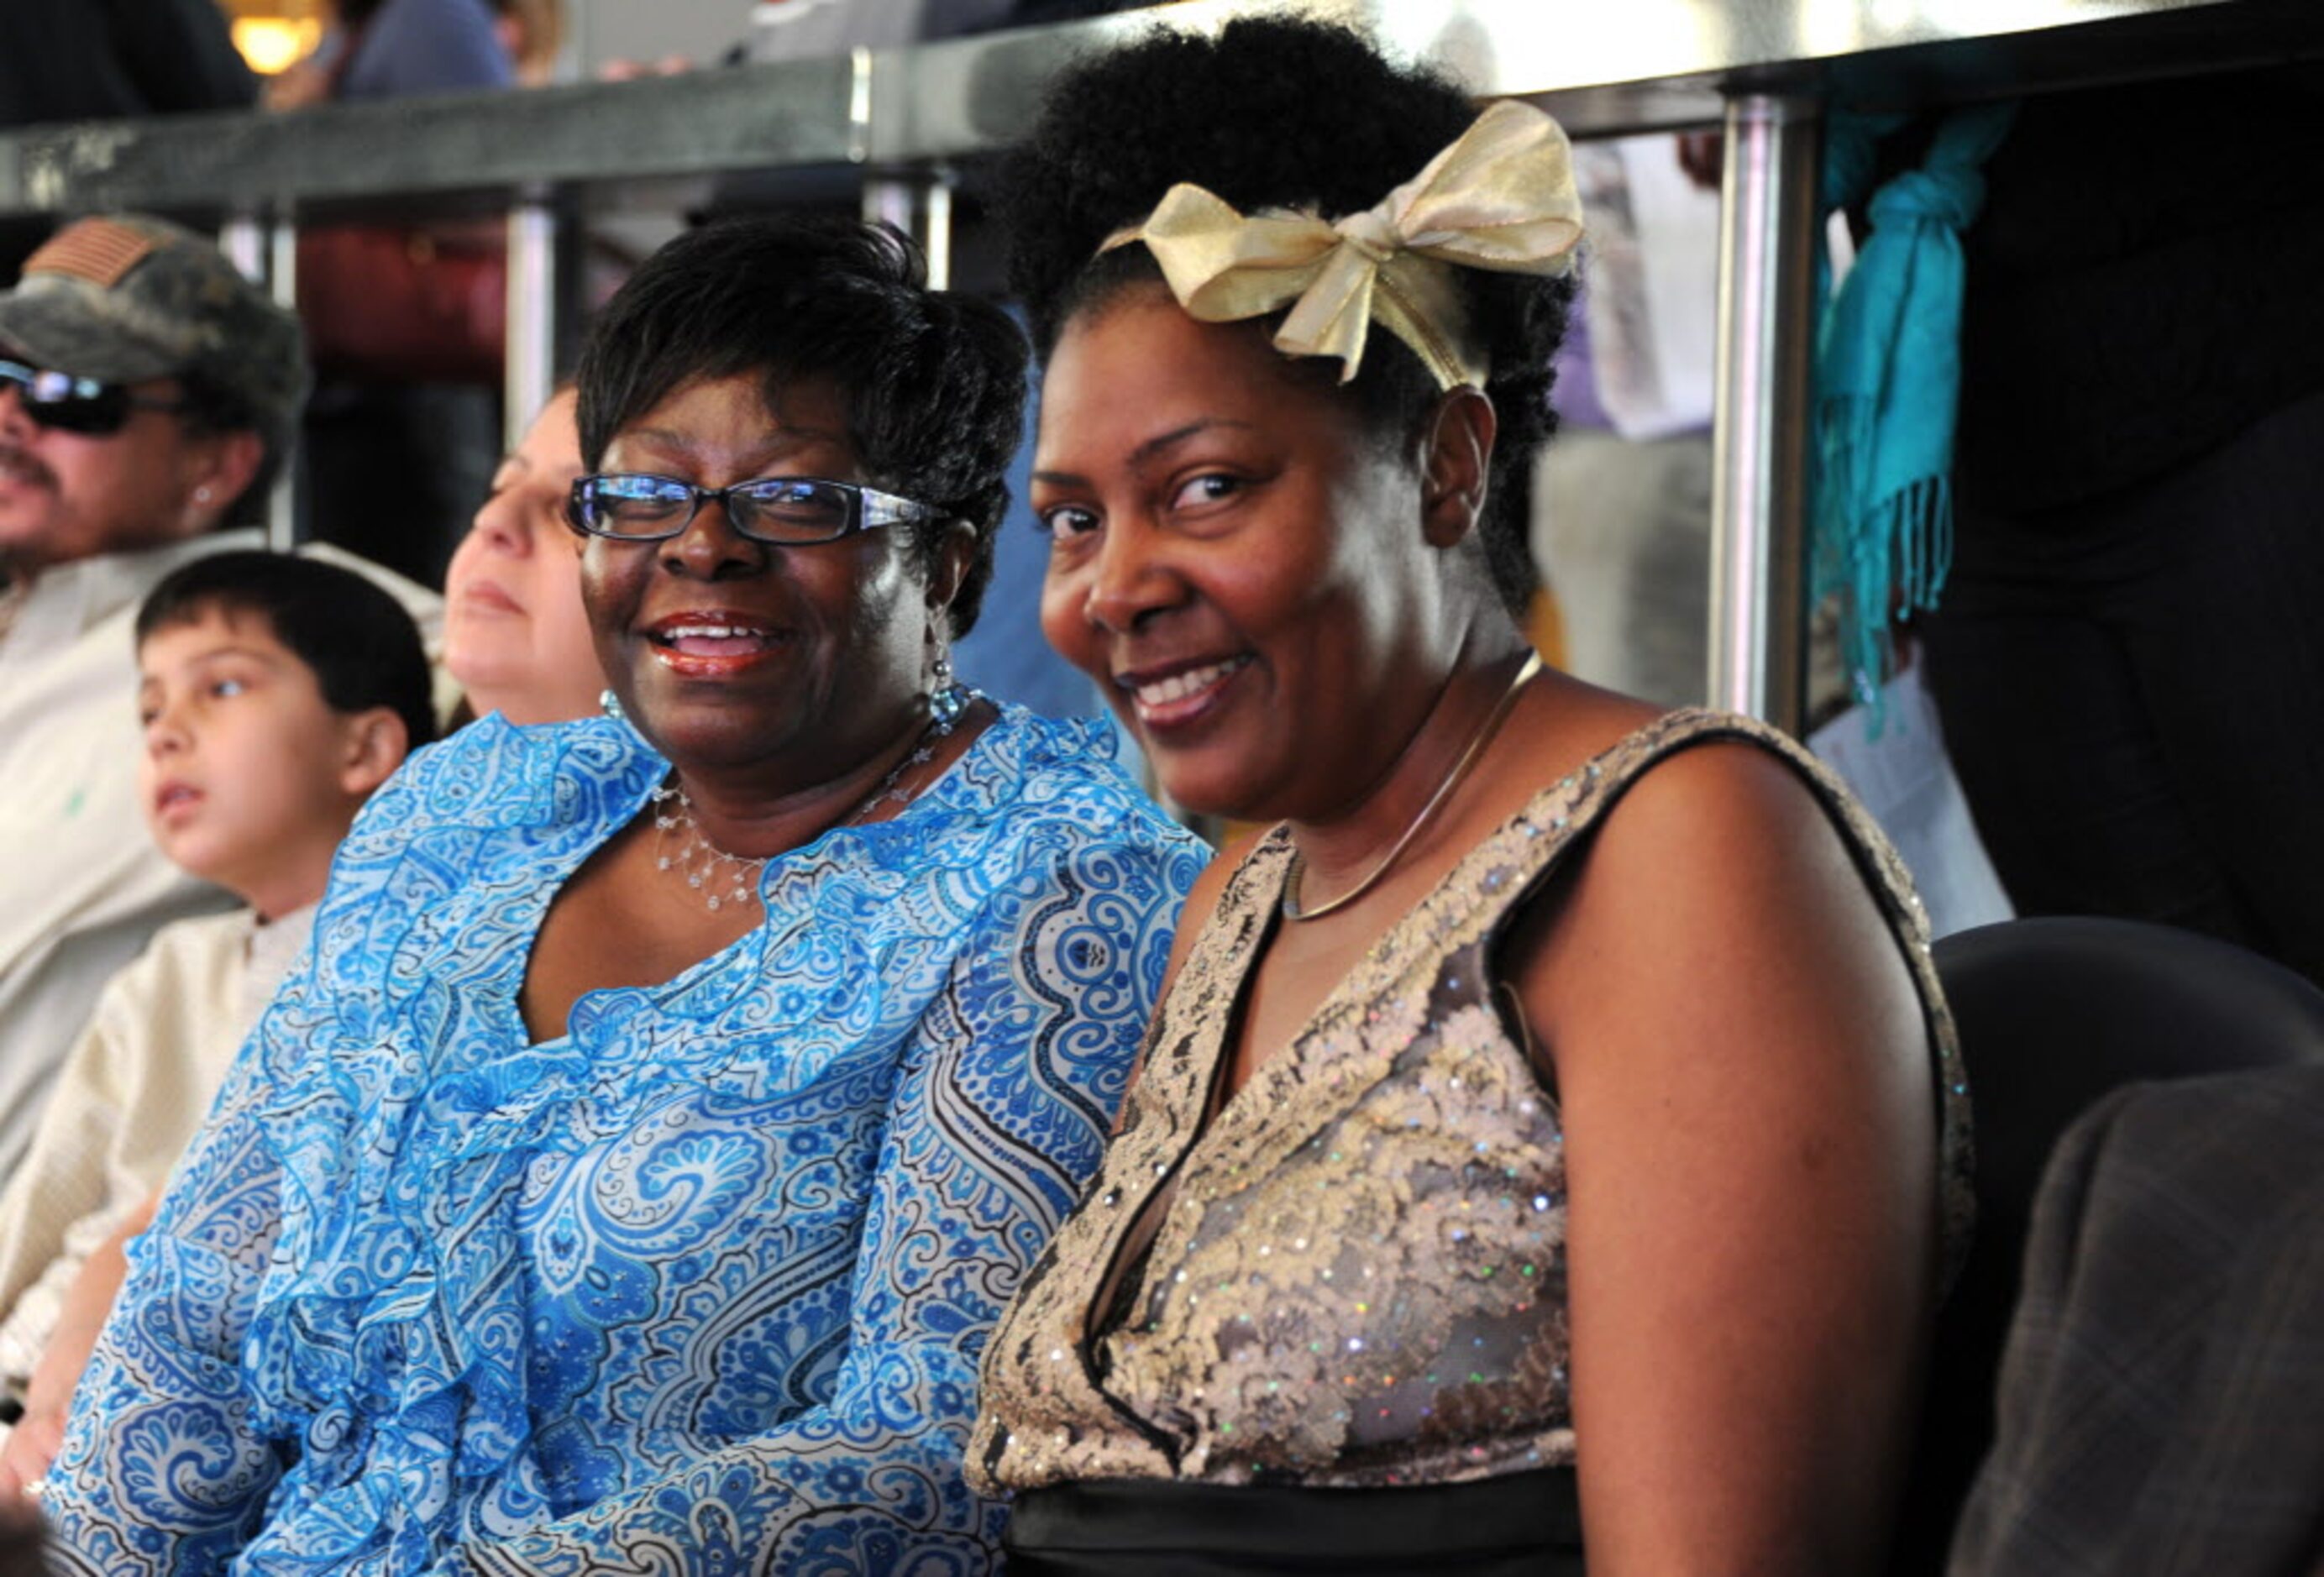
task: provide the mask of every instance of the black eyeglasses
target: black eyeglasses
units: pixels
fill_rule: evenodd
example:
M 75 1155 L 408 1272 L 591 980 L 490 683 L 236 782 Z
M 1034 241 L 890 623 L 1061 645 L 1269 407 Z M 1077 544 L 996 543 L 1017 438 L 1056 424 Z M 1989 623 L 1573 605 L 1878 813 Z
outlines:
M 127 385 L 103 382 L 57 371 L 34 368 L 12 360 L 0 359 L 0 381 L 15 385 L 21 406 L 31 420 L 42 427 L 88 436 L 107 436 L 119 432 L 134 410 L 181 413 L 187 409 L 186 402 L 134 394 Z
M 685 530 L 705 503 L 722 504 L 733 530 L 752 540 L 781 547 L 829 542 L 859 530 L 939 516 L 943 512 L 928 505 L 854 484 L 816 478 L 761 478 L 715 489 L 702 488 L 678 479 L 646 474 L 600 474 L 582 476 L 572 485 L 567 517 L 576 530 L 613 540 L 641 541 L 670 540 Z

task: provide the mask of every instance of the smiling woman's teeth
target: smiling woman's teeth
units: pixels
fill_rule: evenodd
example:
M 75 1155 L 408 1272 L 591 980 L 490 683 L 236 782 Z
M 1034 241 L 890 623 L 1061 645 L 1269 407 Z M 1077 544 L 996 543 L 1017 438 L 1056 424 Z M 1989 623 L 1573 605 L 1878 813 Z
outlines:
M 1239 658 L 1185 671 L 1135 687 L 1133 694 L 1139 706 L 1150 707 L 1161 706 L 1185 698 L 1214 685 L 1242 666 L 1247 659 Z
M 765 632 L 745 627 L 712 624 L 670 627 L 659 632 L 659 639 L 663 645 L 684 653 L 706 656 L 731 655 L 761 650 L 770 643 Z

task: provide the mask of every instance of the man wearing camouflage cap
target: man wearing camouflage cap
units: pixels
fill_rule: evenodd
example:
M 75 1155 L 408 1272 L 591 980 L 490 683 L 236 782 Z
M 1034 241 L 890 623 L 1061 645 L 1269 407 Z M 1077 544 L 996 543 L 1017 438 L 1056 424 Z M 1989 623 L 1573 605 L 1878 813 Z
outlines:
M 19 1161 L 58 1063 L 83 1026 L 99 990 L 162 923 L 233 901 L 177 872 L 151 844 L 139 798 L 133 617 L 144 595 L 174 567 L 211 551 L 263 546 L 255 521 L 293 431 L 309 382 L 300 327 L 203 238 L 158 219 L 122 215 L 72 223 L 28 259 L 20 285 L 0 297 L 0 1179 Z

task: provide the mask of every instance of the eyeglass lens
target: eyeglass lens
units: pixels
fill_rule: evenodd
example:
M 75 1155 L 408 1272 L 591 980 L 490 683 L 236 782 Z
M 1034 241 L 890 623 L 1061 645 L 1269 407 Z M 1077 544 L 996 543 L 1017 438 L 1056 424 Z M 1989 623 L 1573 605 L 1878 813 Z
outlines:
M 54 371 L 31 367 L 12 360 L 0 360 L 0 381 L 15 384 L 23 409 L 33 421 L 46 427 L 91 436 L 106 436 L 118 431 L 125 423 L 133 404 L 129 388 Z
M 760 479 L 721 489 L 701 489 L 673 478 L 619 474 L 585 478 L 575 486 L 575 509 L 583 529 L 614 537 L 662 538 L 678 535 L 703 505 L 723 503 L 733 527 L 745 536 L 781 544 L 828 541 L 854 530 L 862 493 L 851 484 L 812 479 Z

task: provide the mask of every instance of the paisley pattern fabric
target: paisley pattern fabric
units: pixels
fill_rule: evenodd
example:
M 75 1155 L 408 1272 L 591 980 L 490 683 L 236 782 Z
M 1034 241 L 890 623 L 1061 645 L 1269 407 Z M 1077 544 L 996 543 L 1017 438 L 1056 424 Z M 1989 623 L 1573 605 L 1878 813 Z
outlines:
M 1102 732 L 1010 710 L 895 821 L 834 830 L 765 869 L 763 926 L 661 986 L 586 993 L 559 1039 L 529 1046 L 518 999 L 530 945 L 557 888 L 644 806 L 668 765 L 616 721 L 522 730 L 489 718 L 418 758 L 366 808 L 340 855 L 309 954 L 243 1051 L 152 1231 L 132 1246 L 130 1278 L 85 1379 L 46 1501 L 60 1567 L 104 1573 L 984 1572 L 992 1566 L 1001 1508 L 967 1489 L 959 1472 L 986 1333 L 1096 1163 L 1162 972 L 1175 918 L 1204 853 L 1103 759 Z
M 1292 847 L 1282 828 L 1259 841 L 1229 881 L 1160 1009 L 1144 1067 L 1089 1200 L 1047 1249 L 991 1346 L 970 1480 L 993 1494 L 1091 1480 L 1360 1487 L 1452 1483 L 1574 1463 L 1565 1290 L 1566 1170 L 1560 1111 L 1499 1000 L 1493 951 L 1514 915 L 1635 779 L 1675 752 L 1707 741 L 1740 740 L 1768 749 L 1803 776 L 1853 853 L 1914 976 L 1924 1007 L 1949 1259 L 1959 1262 L 1969 1215 L 1967 1087 L 1930 954 L 1926 919 L 1900 860 L 1839 780 L 1785 736 L 1749 719 L 1692 709 L 1658 719 L 1537 797 L 1470 854 L 1346 975 L 1293 1041 L 1204 1123 L 1248 979 L 1277 912 Z

